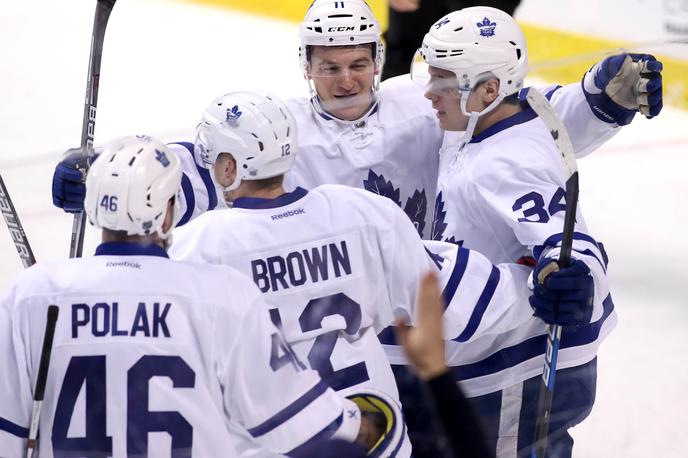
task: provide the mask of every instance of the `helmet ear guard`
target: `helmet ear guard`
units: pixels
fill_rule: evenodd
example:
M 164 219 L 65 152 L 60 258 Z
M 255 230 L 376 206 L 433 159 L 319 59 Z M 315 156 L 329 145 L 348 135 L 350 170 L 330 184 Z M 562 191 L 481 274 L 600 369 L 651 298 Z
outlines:
M 231 154 L 236 163 L 236 178 L 225 190 L 234 190 L 245 180 L 259 180 L 282 175 L 291 169 L 297 150 L 296 123 L 287 106 L 278 98 L 263 93 L 247 91 L 240 91 L 227 94 L 217 98 L 208 106 L 197 129 L 194 153 L 198 162 L 211 169 L 221 153 Z
M 86 193 L 84 207 L 91 224 L 101 228 L 116 231 L 124 231 L 128 235 L 149 235 L 156 233 L 164 240 L 169 237 L 171 230 L 181 218 L 181 160 L 160 141 L 151 137 L 139 135 L 119 138 L 109 143 L 89 170 L 86 180 Z M 162 231 L 169 199 L 174 199 L 173 214 L 173 223 L 167 231 Z

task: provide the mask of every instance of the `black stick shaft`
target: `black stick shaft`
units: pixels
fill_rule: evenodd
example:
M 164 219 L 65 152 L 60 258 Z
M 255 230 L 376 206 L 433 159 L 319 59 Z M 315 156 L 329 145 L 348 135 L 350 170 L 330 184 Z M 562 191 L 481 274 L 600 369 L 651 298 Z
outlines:
M 88 159 L 93 156 L 93 142 L 95 126 L 101 63 L 104 38 L 108 20 L 116 0 L 98 0 L 96 6 L 90 52 L 89 58 L 88 73 L 82 128 L 81 147 Z M 75 215 L 73 223 L 70 248 L 70 257 L 81 257 L 83 250 L 85 223 L 85 215 L 83 211 Z M 88 163 L 86 160 L 83 172 L 85 177 L 88 167 Z
M 31 420 L 27 445 L 27 458 L 32 458 L 37 446 L 38 428 L 42 404 L 44 397 L 48 374 L 49 366 L 57 320 L 59 313 L 59 307 L 55 305 L 49 305 L 47 313 L 47 317 L 38 371 L 34 393 L 34 400 L 32 410 Z
M 565 127 L 545 97 L 536 90 L 531 88 L 527 93 L 527 99 L 530 105 L 549 130 L 556 147 L 560 154 L 567 174 L 566 185 L 566 205 L 561 247 L 558 264 L 560 269 L 568 267 L 570 263 L 579 190 L 577 165 L 573 147 Z M 534 440 L 531 452 L 531 458 L 544 458 L 547 446 L 558 354 L 562 329 L 560 325 L 550 325 L 548 329 L 545 358 L 545 363 L 543 369 L 542 382 L 539 397 Z
M 34 400 L 43 401 L 51 353 L 56 325 L 59 313 L 59 308 L 55 305 L 50 305 L 48 308 L 46 325 L 38 373 L 34 395 Z
M 15 208 L 12 202 L 4 182 L 0 175 L 0 211 L 2 214 L 24 267 L 27 268 L 36 263 L 35 258 L 24 230 L 22 226 Z

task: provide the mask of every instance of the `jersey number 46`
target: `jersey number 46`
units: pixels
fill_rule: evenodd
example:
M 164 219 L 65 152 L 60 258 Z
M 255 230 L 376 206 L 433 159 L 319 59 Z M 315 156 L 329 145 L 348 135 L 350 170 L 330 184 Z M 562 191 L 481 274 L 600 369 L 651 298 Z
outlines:
M 89 458 L 113 456 L 112 439 L 106 432 L 106 355 L 76 356 L 71 358 L 57 402 L 52 432 L 53 454 L 55 458 L 66 457 L 85 457 Z M 192 426 L 188 422 L 179 412 L 169 411 L 149 411 L 149 381 L 152 377 L 161 376 L 169 378 L 175 388 L 193 388 L 195 383 L 195 373 L 180 356 L 144 355 L 127 371 L 127 456 L 146 456 L 148 452 L 148 433 L 162 431 L 170 434 L 172 446 L 172 456 L 181 456 L 175 451 L 183 451 L 186 456 L 190 456 L 193 434 Z M 85 383 L 85 437 L 68 437 L 68 433 L 79 394 Z

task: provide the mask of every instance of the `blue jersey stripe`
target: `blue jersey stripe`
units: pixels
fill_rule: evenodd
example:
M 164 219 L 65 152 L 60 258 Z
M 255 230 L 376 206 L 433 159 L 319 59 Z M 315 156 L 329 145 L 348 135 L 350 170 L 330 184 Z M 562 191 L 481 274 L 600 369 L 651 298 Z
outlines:
M 248 429 L 248 432 L 254 437 L 258 437 L 263 435 L 276 428 L 291 418 L 305 408 L 326 391 L 329 387 L 321 381 L 298 399 L 258 426 Z
M 381 344 L 386 345 L 398 345 L 394 333 L 393 326 L 388 326 L 379 333 L 377 337 Z
M 516 345 L 502 349 L 479 362 L 465 365 L 450 367 L 456 380 L 465 380 L 497 373 L 524 362 L 530 359 L 545 354 L 547 335 L 543 334 L 524 341 Z M 564 327 L 560 343 L 560 349 L 570 348 L 589 344 L 597 340 L 602 326 L 604 322 L 614 309 L 614 305 L 610 294 L 603 303 L 605 311 L 599 320 L 586 326 L 576 327 Z
M 534 247 L 533 250 L 534 259 L 538 260 L 545 249 L 549 247 L 555 247 L 560 244 L 563 238 L 563 233 L 558 233 L 552 235 L 545 240 L 542 244 Z M 590 243 L 599 248 L 598 244 L 596 240 L 590 236 L 584 233 L 578 232 L 574 232 L 573 237 L 574 240 L 579 240 L 586 241 Z
M 29 433 L 29 429 L 16 424 L 4 418 L 0 417 L 0 430 L 5 431 L 18 437 L 23 438 L 28 438 Z
M 454 340 L 458 342 L 464 342 L 468 340 L 474 335 L 495 292 L 501 276 L 498 268 L 493 266 L 490 275 L 482 292 L 474 308 L 468 323 L 463 332 L 457 337 Z
M 182 174 L 182 180 L 181 184 L 184 195 L 186 200 L 187 208 L 185 213 L 177 225 L 177 226 L 181 226 L 187 223 L 191 218 L 193 214 L 195 207 L 195 197 L 192 185 L 189 178 L 186 174 Z
M 344 413 L 342 413 L 332 422 L 323 429 L 308 440 L 287 453 L 288 456 L 296 457 L 301 456 L 313 456 L 312 453 L 319 451 L 323 451 L 328 445 L 327 441 L 340 427 L 343 422 L 343 417 Z M 324 448 L 320 450 L 320 444 Z
M 571 250 L 581 254 L 595 258 L 598 262 L 602 268 L 605 273 L 606 273 L 606 267 L 604 263 L 591 249 L 579 250 L 573 249 Z
M 448 307 L 454 296 L 467 267 L 468 260 L 470 253 L 469 249 L 459 248 L 454 268 L 446 285 L 442 294 L 444 301 L 445 308 Z

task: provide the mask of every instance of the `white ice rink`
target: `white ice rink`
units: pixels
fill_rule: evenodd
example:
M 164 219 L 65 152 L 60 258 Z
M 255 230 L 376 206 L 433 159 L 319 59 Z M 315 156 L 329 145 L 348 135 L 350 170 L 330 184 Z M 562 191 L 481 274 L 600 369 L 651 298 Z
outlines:
M 575 457 L 688 457 L 688 434 L 685 427 L 688 410 L 688 273 L 687 260 L 688 192 L 688 113 L 667 108 L 653 121 L 638 119 L 600 150 L 579 162 L 582 206 L 592 233 L 604 243 L 610 256 L 609 270 L 620 324 L 600 350 L 597 401 L 591 417 L 575 430 Z M 153 0 L 119 0 L 111 17 L 105 41 L 96 132 L 96 144 L 124 134 L 147 133 L 168 141 L 189 139 L 207 103 L 216 96 L 236 89 L 265 88 L 279 95 L 298 95 L 306 92 L 298 63 L 295 24 L 171 1 Z M 72 218 L 51 206 L 51 172 L 62 151 L 79 143 L 94 1 L 0 0 L 0 169 L 38 260 L 67 257 Z M 0 289 L 5 290 L 12 276 L 23 269 L 6 230 L 0 227 Z M 85 252 L 91 253 L 98 242 L 96 231 L 88 229 Z

